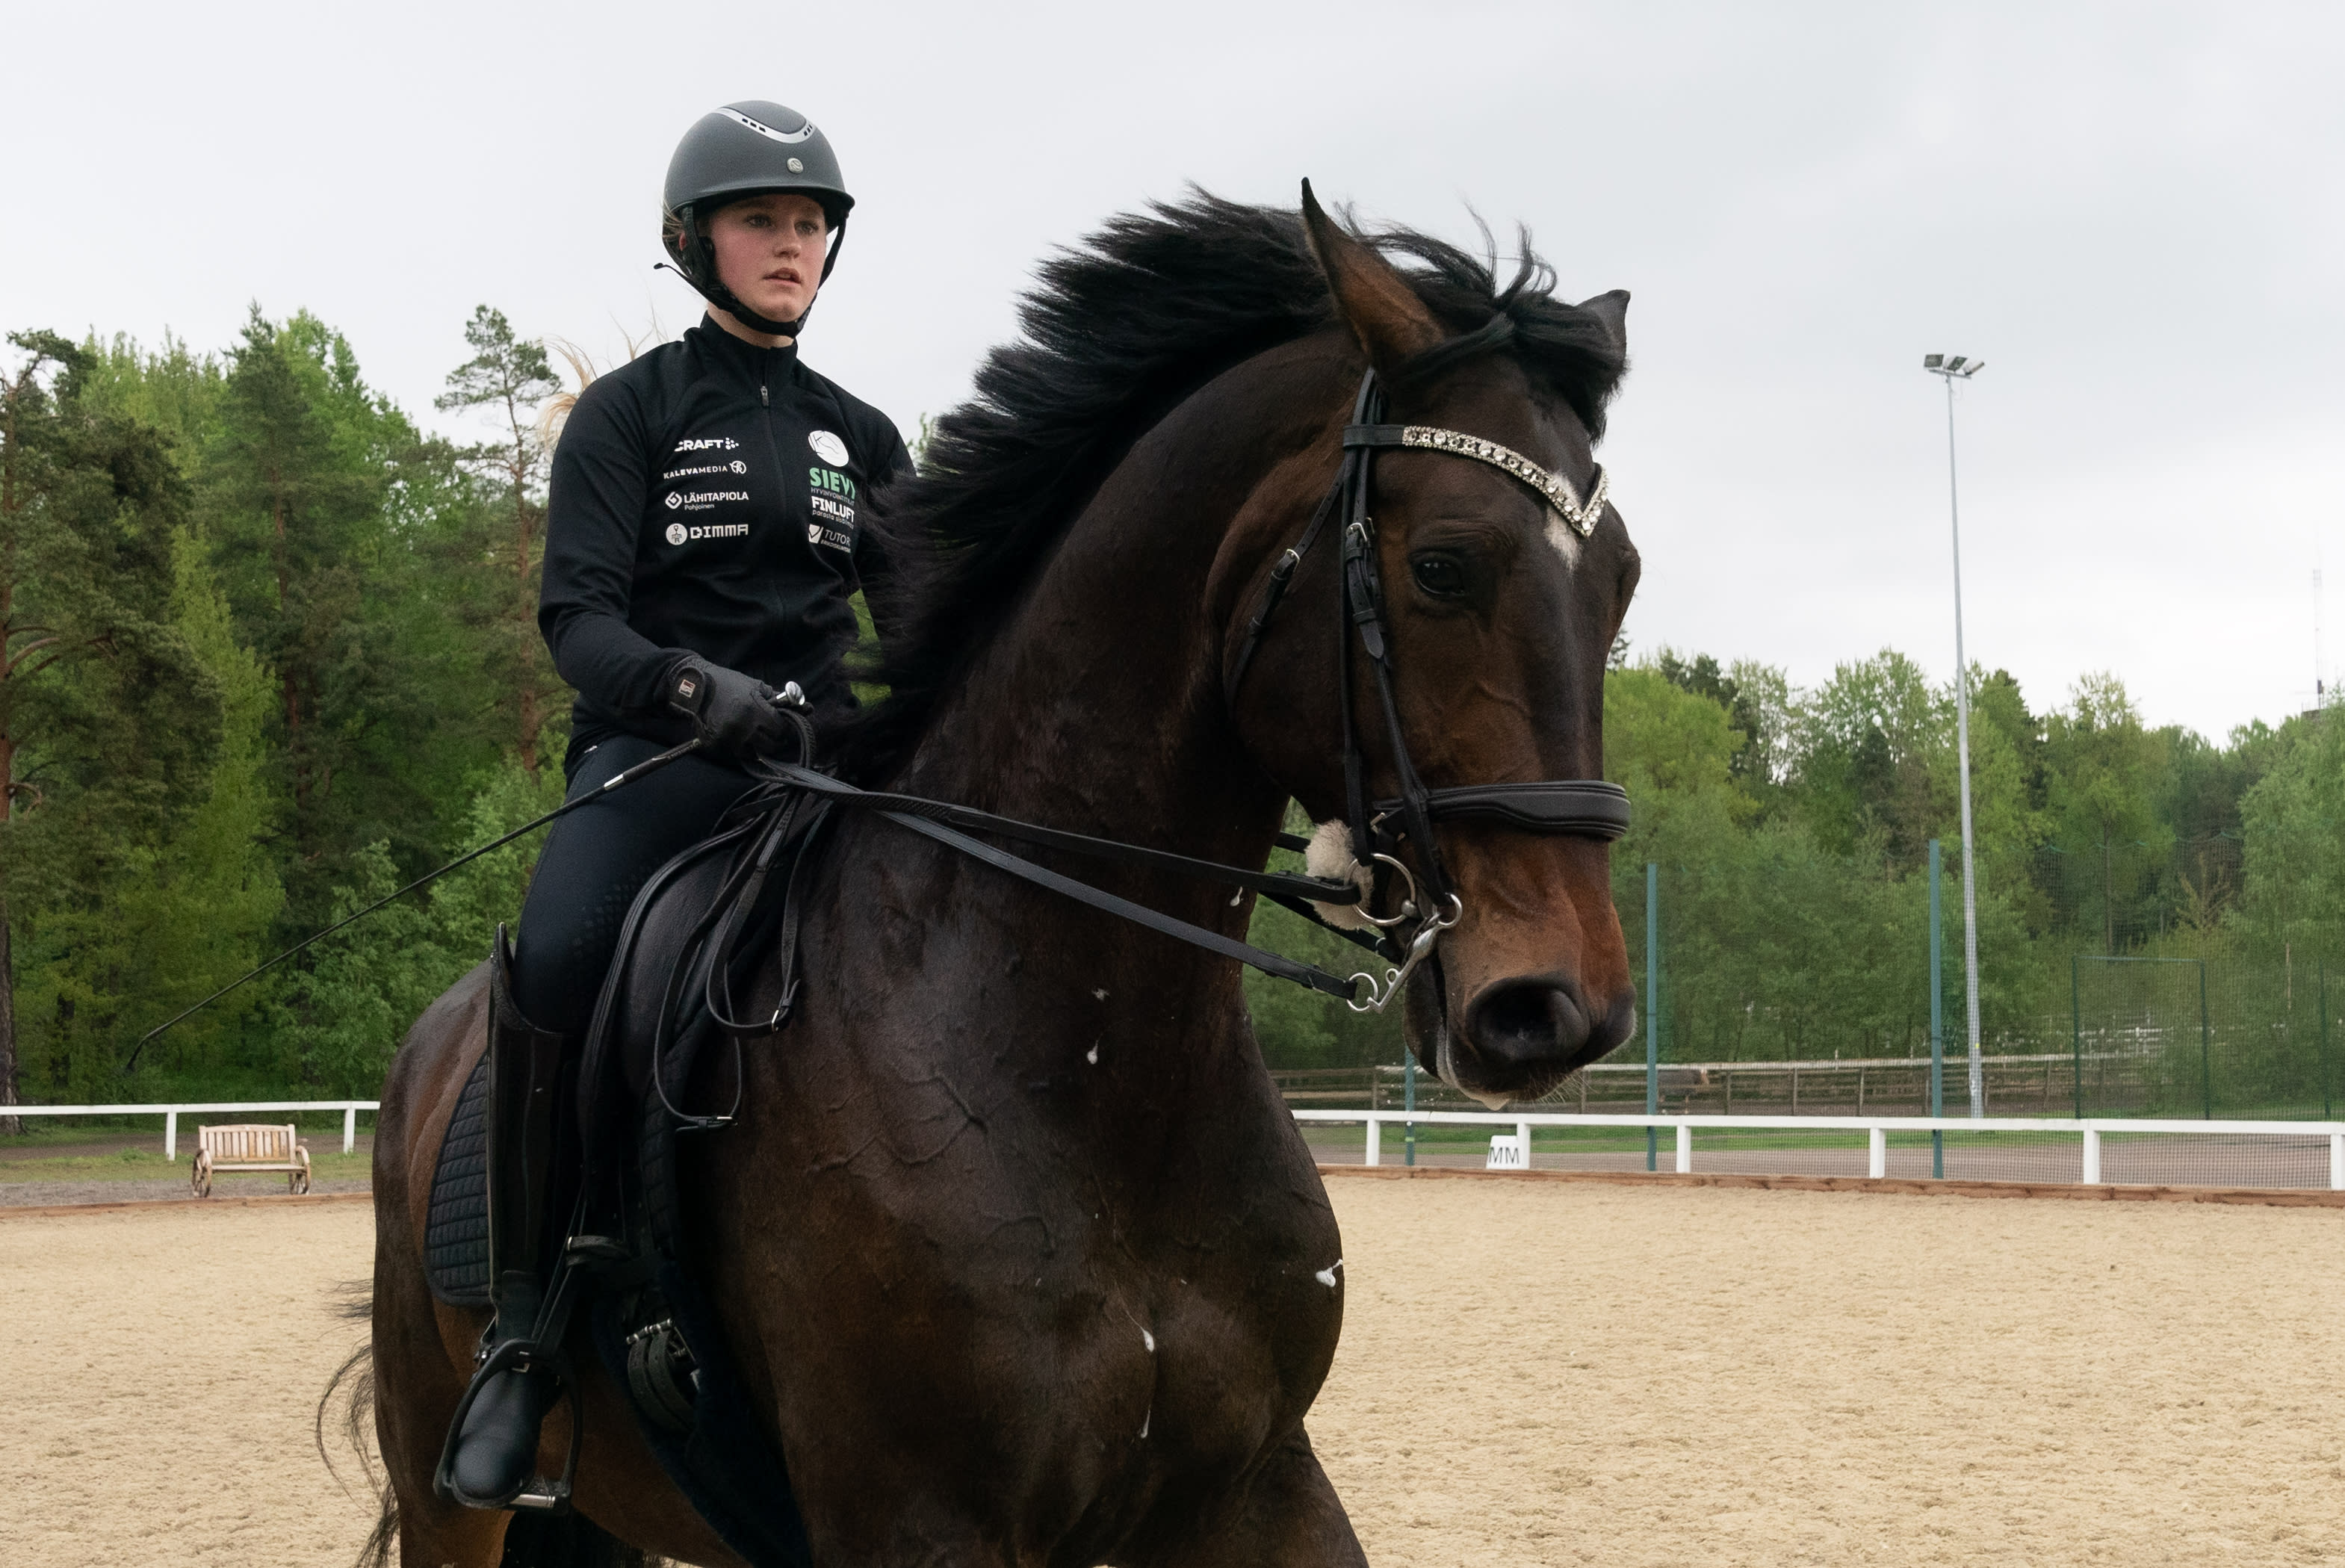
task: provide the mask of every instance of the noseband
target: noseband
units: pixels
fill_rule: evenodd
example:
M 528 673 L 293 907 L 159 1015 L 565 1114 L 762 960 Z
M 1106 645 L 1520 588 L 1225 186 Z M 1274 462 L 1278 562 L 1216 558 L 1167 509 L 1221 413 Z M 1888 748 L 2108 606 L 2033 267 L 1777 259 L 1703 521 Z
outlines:
M 1379 929 L 1415 924 L 1406 953 L 1383 937 L 1363 944 L 1396 963 L 1381 980 L 1361 973 L 1367 997 L 1350 1001 L 1355 1010 L 1381 1012 L 1464 912 L 1444 865 L 1434 828 L 1441 821 L 1478 821 L 1531 834 L 1618 840 L 1629 824 L 1626 791 L 1602 779 L 1474 784 L 1427 790 L 1414 765 L 1403 731 L 1370 498 L 1375 453 L 1395 446 L 1452 454 L 1497 467 L 1539 494 L 1553 513 L 1583 538 L 1591 533 L 1609 499 L 1609 480 L 1600 468 L 1584 502 L 1571 482 L 1497 443 L 1437 427 L 1381 423 L 1386 398 L 1373 368 L 1362 379 L 1336 479 L 1295 545 L 1283 554 L 1264 587 L 1223 690 L 1232 706 L 1264 631 L 1303 559 L 1339 511 L 1341 545 L 1337 660 L 1346 822 L 1354 861 L 1374 869 L 1380 893 L 1392 875 L 1405 884 L 1398 914 L 1389 918 L 1361 911 Z M 1371 802 L 1353 696 L 1354 642 L 1373 667 L 1397 796 Z M 1415 846 L 1422 884 L 1397 855 L 1404 838 Z

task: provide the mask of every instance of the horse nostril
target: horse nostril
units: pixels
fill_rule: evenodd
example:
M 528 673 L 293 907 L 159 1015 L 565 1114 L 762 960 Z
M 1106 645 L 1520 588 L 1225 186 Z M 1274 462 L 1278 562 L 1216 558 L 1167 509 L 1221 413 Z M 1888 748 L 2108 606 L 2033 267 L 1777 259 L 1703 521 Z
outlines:
M 1502 982 L 1485 990 L 1473 1005 L 1467 1019 L 1467 1036 L 1476 1051 L 1493 1065 L 1528 1067 L 1576 1056 L 1589 1040 L 1589 1019 L 1576 996 L 1566 987 L 1542 979 Z

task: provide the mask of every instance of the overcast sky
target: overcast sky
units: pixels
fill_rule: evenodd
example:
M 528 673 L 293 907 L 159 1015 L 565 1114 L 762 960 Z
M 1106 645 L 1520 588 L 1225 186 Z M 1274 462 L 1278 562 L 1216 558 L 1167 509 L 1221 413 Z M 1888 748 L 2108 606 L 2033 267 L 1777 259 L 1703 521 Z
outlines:
M 1959 404 L 1968 650 L 2015 673 L 2040 709 L 2093 669 L 2119 673 L 2150 719 L 2221 733 L 2309 706 L 2315 673 L 2313 572 L 2326 561 L 2328 679 L 2345 665 L 2345 9 L 2333 5 L 1352 5 L 645 6 L 62 5 L 0 0 L 9 85 L 0 96 L 0 319 L 225 348 L 253 299 L 273 316 L 308 307 L 349 336 L 370 379 L 426 423 L 475 303 L 605 359 L 696 318 L 696 299 L 653 266 L 658 185 L 677 137 L 718 102 L 770 97 L 810 114 L 836 145 L 859 207 L 807 343 L 808 359 L 907 427 L 959 399 L 1039 258 L 1117 212 L 1195 182 L 1232 197 L 1292 204 L 1300 177 L 1364 212 L 1472 241 L 1472 208 L 1506 233 L 1524 220 L 1575 298 L 1627 287 L 1633 367 L 1603 455 L 1646 565 L 1631 639 L 1782 664 L 1803 684 L 1888 643 L 1952 674 L 1944 400 L 1921 354 L 1959 351 L 1988 361 Z

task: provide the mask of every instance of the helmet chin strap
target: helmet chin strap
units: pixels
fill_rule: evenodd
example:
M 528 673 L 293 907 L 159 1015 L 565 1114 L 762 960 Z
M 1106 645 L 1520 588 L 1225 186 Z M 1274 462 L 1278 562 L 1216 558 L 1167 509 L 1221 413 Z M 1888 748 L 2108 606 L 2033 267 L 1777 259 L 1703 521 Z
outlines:
M 814 301 L 793 321 L 777 321 L 752 309 L 716 277 L 713 243 L 697 229 L 696 213 L 688 207 L 681 214 L 684 245 L 681 267 L 664 260 L 654 268 L 673 271 L 710 302 L 756 331 L 776 336 L 797 338 L 810 316 Z M 817 291 L 828 279 L 843 244 L 846 221 L 843 217 L 832 231 Z

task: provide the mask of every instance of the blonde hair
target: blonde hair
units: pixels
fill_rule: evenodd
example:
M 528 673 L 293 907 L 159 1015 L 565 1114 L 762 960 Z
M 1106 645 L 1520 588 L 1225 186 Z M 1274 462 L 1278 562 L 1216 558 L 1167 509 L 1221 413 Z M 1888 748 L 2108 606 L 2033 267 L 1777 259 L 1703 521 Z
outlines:
M 549 397 L 540 410 L 536 429 L 543 446 L 549 454 L 557 446 L 568 417 L 585 389 L 601 374 L 585 350 L 566 339 L 547 339 L 547 346 L 566 363 L 577 385 Z M 659 335 L 656 325 L 642 338 L 624 336 L 627 361 L 639 358 L 645 347 Z

